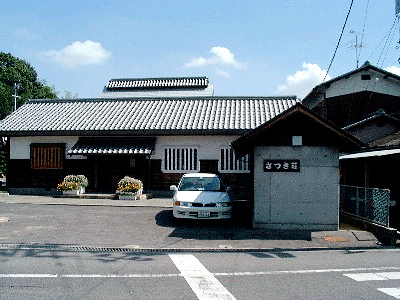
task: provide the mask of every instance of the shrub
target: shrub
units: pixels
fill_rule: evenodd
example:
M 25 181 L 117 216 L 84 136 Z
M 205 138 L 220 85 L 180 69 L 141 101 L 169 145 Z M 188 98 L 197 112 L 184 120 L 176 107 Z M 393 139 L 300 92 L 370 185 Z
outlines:
M 125 176 L 124 178 L 119 181 L 118 186 L 117 193 L 122 194 L 127 194 L 136 193 L 142 189 L 143 188 L 143 184 L 142 181 L 139 180 L 128 176 Z

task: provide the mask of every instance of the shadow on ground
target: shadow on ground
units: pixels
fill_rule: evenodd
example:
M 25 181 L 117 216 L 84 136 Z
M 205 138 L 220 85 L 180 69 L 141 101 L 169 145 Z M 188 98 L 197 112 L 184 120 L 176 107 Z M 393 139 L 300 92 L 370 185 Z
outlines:
M 311 241 L 311 231 L 305 230 L 279 230 L 257 229 L 251 228 L 251 224 L 246 220 L 235 218 L 230 219 L 232 220 L 175 220 L 172 215 L 172 210 L 162 210 L 156 215 L 155 219 L 157 226 L 175 228 L 168 237 L 172 237 L 184 239 L 207 240 L 248 240 L 252 239 L 267 240 L 298 240 Z

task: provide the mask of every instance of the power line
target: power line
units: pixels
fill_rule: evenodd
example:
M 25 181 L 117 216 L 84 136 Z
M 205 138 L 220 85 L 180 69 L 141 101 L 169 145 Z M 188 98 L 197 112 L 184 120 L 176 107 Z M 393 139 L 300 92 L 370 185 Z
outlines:
M 360 45 L 363 45 L 364 34 L 365 32 L 366 21 L 368 10 L 369 4 L 369 0 L 367 1 L 367 5 L 366 7 L 364 19 L 363 28 L 362 32 Z M 359 54 L 360 56 L 361 54 L 361 48 Z M 357 66 L 358 68 L 358 63 Z
M 334 59 L 336 55 L 336 53 L 339 47 L 341 39 L 343 35 L 344 30 L 346 26 L 349 15 L 351 11 L 351 10 L 354 0 L 352 0 L 346 17 L 341 33 L 335 50 L 329 66 L 324 78 L 323 81 L 324 82 L 327 76 L 332 65 Z
M 381 66 L 382 67 L 388 51 L 389 50 L 389 46 L 394 37 L 395 31 L 394 29 L 396 24 L 398 23 L 398 18 L 396 17 L 392 25 L 388 34 L 384 45 L 381 52 L 380 56 L 379 56 L 377 64 L 381 61 L 382 56 L 384 53 L 385 52 L 385 55 L 382 61 Z M 384 51 L 386 50 L 386 52 Z

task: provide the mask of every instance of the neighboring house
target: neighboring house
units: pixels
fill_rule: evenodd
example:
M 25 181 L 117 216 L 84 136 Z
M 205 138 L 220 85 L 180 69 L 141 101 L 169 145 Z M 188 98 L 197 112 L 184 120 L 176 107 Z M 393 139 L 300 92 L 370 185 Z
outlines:
M 400 131 L 400 120 L 396 118 L 390 116 L 386 114 L 383 110 L 379 110 L 372 115 L 363 120 L 350 125 L 343 128 L 344 130 L 358 138 L 371 147 L 377 146 L 381 143 L 380 140 L 392 135 Z
M 304 105 L 316 113 L 352 134 L 367 144 L 365 149 L 352 153 L 344 153 L 340 158 L 341 178 L 340 182 L 344 185 L 389 189 L 393 206 L 397 201 L 397 207 L 392 207 L 390 220 L 391 226 L 399 228 L 398 217 L 400 210 L 400 189 L 397 180 L 400 175 L 400 152 L 399 145 L 400 123 L 399 119 L 400 113 L 400 77 L 394 74 L 373 66 L 366 62 L 363 66 L 352 71 L 316 86 L 302 101 Z
M 392 73 L 385 71 L 366 62 L 363 66 L 352 71 L 316 86 L 302 101 L 305 106 L 326 119 L 341 127 L 344 127 L 363 120 L 375 112 L 382 109 L 389 115 L 397 114 L 400 110 L 400 77 Z
M 7 181 L 9 192 L 14 193 L 52 193 L 64 176 L 70 174 L 82 174 L 87 176 L 90 183 L 88 191 L 115 191 L 118 181 L 127 174 L 143 181 L 145 190 L 150 191 L 168 191 L 171 184 L 177 184 L 182 173 L 193 172 L 219 172 L 227 185 L 233 185 L 238 193 L 247 193 L 250 185 L 249 160 L 247 156 L 237 159 L 230 145 L 233 140 L 278 115 L 298 102 L 296 97 L 225 97 L 205 96 L 204 91 L 208 89 L 208 78 L 187 78 L 188 85 L 197 80 L 199 87 L 186 86 L 178 79 L 170 78 L 165 82 L 169 84 L 165 89 L 156 87 L 159 97 L 142 97 L 143 86 L 150 86 L 155 79 L 142 79 L 141 88 L 128 87 L 129 97 L 122 97 L 123 91 L 115 91 L 117 98 L 108 97 L 95 99 L 49 100 L 30 100 L 5 119 L 0 126 L 0 135 L 8 138 L 9 153 Z M 166 97 L 171 90 L 177 90 L 188 95 Z M 141 81 L 125 79 L 117 82 Z

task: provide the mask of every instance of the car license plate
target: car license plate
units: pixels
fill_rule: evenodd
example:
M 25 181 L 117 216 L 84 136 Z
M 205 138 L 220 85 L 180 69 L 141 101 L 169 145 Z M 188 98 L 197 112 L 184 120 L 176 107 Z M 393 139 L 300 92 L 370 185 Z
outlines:
M 198 218 L 209 218 L 210 216 L 210 212 L 200 211 L 198 213 Z

